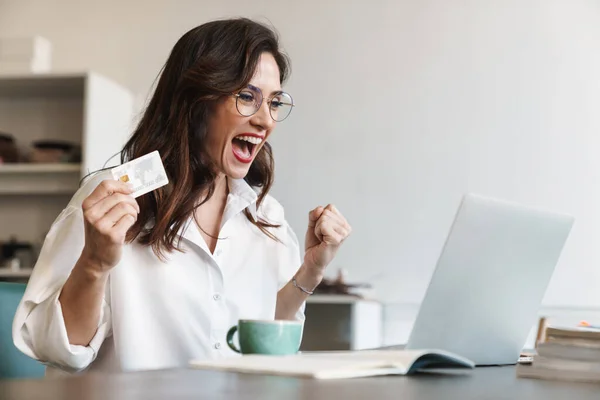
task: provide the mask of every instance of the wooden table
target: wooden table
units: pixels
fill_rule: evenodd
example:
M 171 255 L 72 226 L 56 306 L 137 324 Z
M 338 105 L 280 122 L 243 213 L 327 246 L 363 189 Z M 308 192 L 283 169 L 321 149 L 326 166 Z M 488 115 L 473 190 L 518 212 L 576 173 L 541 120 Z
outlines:
M 516 378 L 514 367 L 486 367 L 467 372 L 424 374 L 407 377 L 377 377 L 346 380 L 324 381 L 194 370 L 173 370 L 107 375 L 99 374 L 87 374 L 75 377 L 33 380 L 0 381 L 0 399 L 5 400 L 56 399 L 64 400 L 107 399 L 115 400 L 132 399 L 148 400 L 157 399 L 246 399 L 250 400 L 349 399 L 400 399 L 404 400 L 415 399 L 423 400 L 432 399 L 482 399 L 575 400 L 598 399 L 600 395 L 600 385 L 522 379 Z

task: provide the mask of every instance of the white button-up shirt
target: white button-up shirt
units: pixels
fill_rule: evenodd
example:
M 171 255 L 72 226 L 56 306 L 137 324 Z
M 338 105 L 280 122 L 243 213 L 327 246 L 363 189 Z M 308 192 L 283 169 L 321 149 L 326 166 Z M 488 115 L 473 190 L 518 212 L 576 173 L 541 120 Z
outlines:
M 150 248 L 135 242 L 125 246 L 120 262 L 110 273 L 97 332 L 88 346 L 69 345 L 58 296 L 84 246 L 84 224 L 81 203 L 108 174 L 101 173 L 84 184 L 52 225 L 14 320 L 13 335 L 15 345 L 26 354 L 60 370 L 73 371 L 85 370 L 124 371 L 185 367 L 191 359 L 217 358 L 236 355 L 226 344 L 226 332 L 241 319 L 274 319 L 278 291 L 292 278 L 301 263 L 297 238 L 285 219 L 282 206 L 268 195 L 260 208 L 256 209 L 257 193 L 243 180 L 229 180 L 229 192 L 216 248 L 212 255 L 194 222 L 190 222 L 181 233 L 180 245 L 185 252 L 172 252 L 166 261 L 159 260 Z M 282 243 L 274 241 L 249 222 L 243 212 L 247 207 L 251 213 L 282 226 L 272 230 Z M 303 305 L 295 317 L 304 320 Z

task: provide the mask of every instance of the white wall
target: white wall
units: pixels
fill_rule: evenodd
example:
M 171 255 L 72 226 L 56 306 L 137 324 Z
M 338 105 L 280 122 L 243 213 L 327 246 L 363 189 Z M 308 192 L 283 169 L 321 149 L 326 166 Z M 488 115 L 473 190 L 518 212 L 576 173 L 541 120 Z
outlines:
M 307 211 L 318 203 L 335 202 L 353 224 L 355 232 L 332 267 L 343 266 L 355 281 L 371 280 L 379 297 L 390 302 L 420 302 L 462 193 L 472 191 L 573 214 L 578 218 L 544 302 L 549 305 L 600 306 L 600 144 L 600 1 L 531 0 L 325 1 L 283 2 L 259 1 L 65 1 L 0 0 L 0 34 L 43 34 L 54 43 L 54 65 L 57 70 L 91 68 L 130 87 L 142 102 L 175 40 L 188 29 L 210 19 L 234 15 L 267 18 L 276 26 L 293 61 L 293 76 L 287 87 L 299 106 L 272 139 L 278 164 L 275 194 L 286 207 L 288 218 L 301 238 L 305 232 Z

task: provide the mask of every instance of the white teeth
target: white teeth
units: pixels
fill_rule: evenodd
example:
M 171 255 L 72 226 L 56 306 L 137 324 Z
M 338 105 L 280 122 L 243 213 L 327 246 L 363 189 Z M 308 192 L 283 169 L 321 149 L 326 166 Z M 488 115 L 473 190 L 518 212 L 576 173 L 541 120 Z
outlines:
M 236 139 L 246 141 L 248 142 L 256 145 L 261 143 L 262 141 L 262 139 L 257 137 L 249 136 L 237 136 Z

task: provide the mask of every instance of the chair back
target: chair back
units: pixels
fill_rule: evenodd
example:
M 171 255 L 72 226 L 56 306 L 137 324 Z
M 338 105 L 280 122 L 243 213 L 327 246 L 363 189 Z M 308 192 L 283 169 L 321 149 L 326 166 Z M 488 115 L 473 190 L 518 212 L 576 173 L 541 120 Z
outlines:
M 25 355 L 15 347 L 12 336 L 12 325 L 16 310 L 25 292 L 26 285 L 20 283 L 0 282 L 0 379 L 13 378 L 34 378 L 43 377 L 45 373 L 45 366 L 39 362 Z

